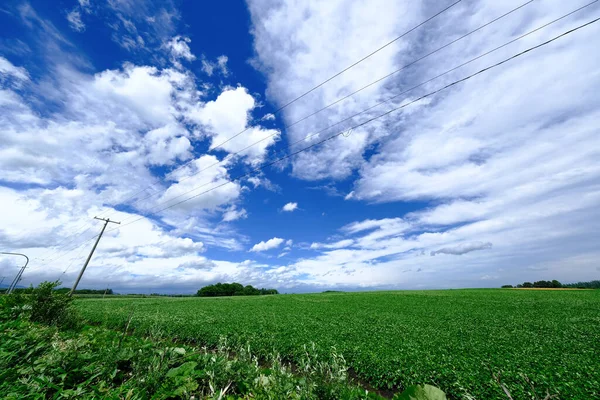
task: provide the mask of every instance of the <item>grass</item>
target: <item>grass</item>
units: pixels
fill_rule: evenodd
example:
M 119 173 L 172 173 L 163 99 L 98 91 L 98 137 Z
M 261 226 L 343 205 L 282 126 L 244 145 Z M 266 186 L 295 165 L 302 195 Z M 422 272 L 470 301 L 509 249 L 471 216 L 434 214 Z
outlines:
M 167 340 L 131 336 L 101 327 L 85 327 L 81 330 L 62 330 L 56 327 L 33 323 L 21 318 L 16 320 L 0 320 L 0 394 L 3 399 L 125 399 L 132 400 L 157 399 L 332 399 L 378 399 L 376 395 L 349 384 L 343 359 L 339 358 L 337 363 L 324 363 L 312 354 L 306 355 L 303 360 L 304 369 L 299 373 L 294 373 L 275 356 L 260 364 L 247 348 L 230 346 L 223 341 L 213 350 L 182 345 L 175 346 Z
M 408 291 L 215 298 L 151 298 L 141 299 L 119 298 L 78 300 L 76 306 L 87 320 L 121 329 L 132 315 L 130 327 L 136 334 L 166 337 L 179 341 L 215 347 L 224 336 L 234 345 L 249 345 L 253 353 L 265 357 L 277 352 L 286 360 L 299 363 L 309 349 L 323 359 L 335 354 L 342 355 L 354 375 L 365 384 L 378 388 L 400 391 L 410 385 L 426 383 L 440 387 L 451 398 L 502 399 L 506 397 L 492 375 L 500 373 L 503 381 L 515 398 L 542 398 L 546 391 L 570 399 L 587 399 L 600 396 L 600 291 L 451 290 L 447 291 Z M 524 382 L 526 376 L 536 389 Z

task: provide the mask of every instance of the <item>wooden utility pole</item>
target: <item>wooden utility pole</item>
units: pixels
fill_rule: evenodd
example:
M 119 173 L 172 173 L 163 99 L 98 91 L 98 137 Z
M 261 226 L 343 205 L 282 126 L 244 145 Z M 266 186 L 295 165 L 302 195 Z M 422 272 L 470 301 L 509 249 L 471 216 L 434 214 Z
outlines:
M 103 234 L 108 223 L 113 223 L 120 224 L 120 222 L 112 221 L 110 219 L 106 219 L 95 217 L 93 218 L 104 221 L 106 221 L 88 257 L 85 262 L 85 263 L 80 272 L 70 292 L 69 291 L 69 296 L 72 296 L 78 285 L 88 265 L 97 246 Z

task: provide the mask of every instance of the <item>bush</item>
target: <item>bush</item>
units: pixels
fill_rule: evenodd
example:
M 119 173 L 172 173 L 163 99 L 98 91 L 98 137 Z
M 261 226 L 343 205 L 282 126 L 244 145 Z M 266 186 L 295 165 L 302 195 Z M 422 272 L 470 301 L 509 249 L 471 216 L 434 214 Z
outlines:
M 22 317 L 28 318 L 31 321 L 67 329 L 74 329 L 80 327 L 80 320 L 72 304 L 73 299 L 67 294 L 56 292 L 54 289 L 60 285 L 59 280 L 54 282 L 42 282 L 35 288 L 31 287 L 26 291 L 9 295 L 3 296 L 1 307 L 1 316 L 5 319 L 12 319 Z

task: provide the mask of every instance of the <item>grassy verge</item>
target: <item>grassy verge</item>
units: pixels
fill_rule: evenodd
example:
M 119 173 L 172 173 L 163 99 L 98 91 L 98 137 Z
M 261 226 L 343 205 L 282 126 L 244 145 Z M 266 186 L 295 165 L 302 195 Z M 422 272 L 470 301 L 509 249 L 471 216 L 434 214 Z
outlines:
M 290 367 L 283 364 L 275 353 L 266 363 L 260 363 L 248 347 L 231 348 L 224 341 L 214 350 L 183 345 L 174 346 L 172 342 L 138 337 L 100 327 L 86 326 L 79 330 L 65 330 L 18 319 L 0 322 L 0 391 L 6 399 L 39 398 L 167 399 L 190 398 L 317 399 L 375 399 L 381 397 L 349 384 L 344 360 L 339 356 L 337 363 L 322 363 L 316 354 L 307 353 L 300 370 L 292 372 Z

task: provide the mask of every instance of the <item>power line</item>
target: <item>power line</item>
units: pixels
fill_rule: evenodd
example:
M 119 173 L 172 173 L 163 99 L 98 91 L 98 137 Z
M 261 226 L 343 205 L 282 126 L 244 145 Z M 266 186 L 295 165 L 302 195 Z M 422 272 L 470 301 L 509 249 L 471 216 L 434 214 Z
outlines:
M 415 64 L 465 38 L 511 14 L 536 0 L 530 0 L 518 6 L 471 31 L 425 55 L 407 64 L 387 75 L 376 80 L 346 96 L 345 96 L 314 112 L 284 127 L 285 129 L 289 129 L 293 126 L 329 108 L 375 84 Z M 272 134 L 236 152 L 228 154 L 225 158 L 197 171 L 178 181 L 180 183 L 231 158 L 275 135 L 276 134 Z M 371 55 L 404 36 L 458 3 L 458 1 L 417 26 L 374 52 Z M 359 61 L 312 89 L 311 91 L 322 85 L 360 62 Z M 129 205 L 133 205 L 154 196 L 154 193 L 137 200 Z M 165 201 L 165 203 L 173 200 L 187 194 L 187 192 Z M 192 160 L 176 169 L 172 172 L 187 165 L 196 160 Z M 245 131 L 245 130 L 227 140 L 228 141 Z M 362 59 L 369 58 L 370 55 Z M 305 95 L 301 95 L 298 99 Z M 307 95 L 310 91 L 305 93 Z
M 549 22 L 538 27 L 503 44 L 481 54 L 436 76 L 410 88 L 405 90 L 400 93 L 375 104 L 372 106 L 348 117 L 301 139 L 289 144 L 288 149 L 298 143 L 303 142 L 310 138 L 318 135 L 334 127 L 352 119 L 372 109 L 390 101 L 445 75 L 477 60 L 528 36 L 571 15 L 598 2 L 600 0 L 595 0 L 591 2 Z M 235 153 L 231 153 L 224 159 L 198 171 L 188 177 L 196 175 L 216 165 L 225 161 L 229 156 L 233 156 L 240 153 L 274 135 L 270 135 L 242 149 Z M 213 182 L 209 182 L 168 200 L 161 204 L 164 204 L 186 195 L 203 187 L 210 185 Z M 88 242 L 96 237 L 96 235 L 87 239 L 79 245 L 69 250 L 64 254 L 53 260 L 48 261 L 45 265 L 58 259 Z M 133 216 L 123 219 L 123 222 L 135 217 Z M 244 178 L 240 177 L 235 179 L 237 180 Z M 348 130 L 344 130 L 346 133 Z
M 58 253 L 61 247 L 65 247 L 76 241 L 78 237 L 84 234 L 91 229 L 94 225 L 91 225 L 86 229 L 80 233 L 81 229 L 85 227 L 89 223 L 87 223 L 76 229 L 76 232 L 70 235 L 63 239 L 57 244 L 53 246 L 55 249 L 42 254 L 38 257 L 36 259 L 44 261 L 44 259 L 54 255 L 54 254 Z M 70 237 L 74 237 L 74 239 L 70 241 L 63 245 L 62 244 L 66 242 Z
M 304 93 L 288 102 L 288 103 L 274 111 L 273 114 L 277 114 L 285 108 L 337 77 L 375 54 L 424 25 L 450 9 L 462 1 L 463 0 L 458 0 L 425 20 L 387 43 L 350 65 Z M 249 130 L 251 126 L 248 127 L 228 138 L 216 146 L 210 148 L 211 151 L 221 147 L 232 140 Z M 195 159 L 193 159 L 177 167 L 166 175 L 169 175 L 178 170 L 190 164 Z M 137 192 L 122 202 L 124 203 L 144 192 L 148 188 L 145 188 Z
M 84 249 L 84 247 L 81 247 L 81 248 L 75 257 L 76 258 L 73 258 L 69 264 L 56 280 L 58 281 L 59 280 L 65 275 L 74 263 L 81 255 Z
M 511 14 L 531 3 L 536 0 L 530 0 L 507 12 L 479 27 L 457 38 L 434 50 L 423 56 L 416 59 L 394 71 L 372 82 L 341 98 L 294 122 L 287 127 L 289 128 L 343 101 L 368 88 L 386 79 L 411 66 L 433 55 L 459 41 L 464 39 L 469 36 L 490 25 Z
M 342 123 L 352 119 L 374 108 L 386 103 L 422 86 L 465 66 L 490 54 L 524 38 L 563 19 L 596 3 L 600 0 L 595 0 L 566 14 L 547 23 L 542 25 L 503 44 L 485 52 L 465 62 L 416 85 L 384 100 L 377 103 L 372 106 L 335 123 L 314 133 L 292 143 L 288 146 L 290 147 L 296 144 L 312 137 L 317 136 L 325 131 Z
M 317 136 L 326 131 L 340 124 L 350 120 L 378 106 L 388 102 L 443 76 L 496 51 L 513 43 L 569 16 L 576 12 L 581 10 L 599 1 L 595 0 L 594 1 L 541 26 L 522 35 L 469 60 L 430 79 L 412 87 L 355 114 L 326 127 L 312 134 L 289 144 L 288 149 L 298 143 L 303 142 L 312 137 Z M 212 182 L 208 182 L 193 189 L 171 198 L 151 208 L 152 210 L 161 204 L 165 204 L 182 197 L 205 186 L 212 184 Z M 217 165 L 225 161 L 227 157 L 214 163 L 187 176 L 186 179 L 192 177 Z M 235 153 L 231 153 L 228 157 L 238 154 L 259 143 L 273 136 L 273 134 L 251 144 Z M 123 220 L 126 221 L 135 217 L 131 216 Z M 143 199 L 151 197 L 149 196 Z
M 444 86 L 436 90 L 423 95 L 418 98 L 394 108 L 353 126 L 349 129 L 356 129 L 408 106 L 468 80 L 472 78 L 524 55 L 528 53 L 551 43 L 576 31 L 599 21 L 600 17 L 570 30 L 540 44 L 529 48 L 501 61 L 484 68 L 479 71 Z M 239 176 L 231 180 L 213 187 L 205 191 L 146 215 L 138 218 L 131 222 L 121 225 L 124 226 L 129 225 L 143 219 L 186 202 L 231 183 L 249 176 L 255 172 L 301 153 L 335 138 L 343 134 L 348 130 L 343 130 L 318 142 L 312 144 L 304 148 L 272 161 L 254 169 L 250 172 Z
M 430 21 L 459 3 L 462 0 L 459 0 L 452 4 L 408 31 L 397 37 L 354 63 L 322 82 L 282 106 L 274 112 L 277 113 L 309 94 L 350 69 L 359 64 L 383 49 L 394 43 L 408 34 Z

